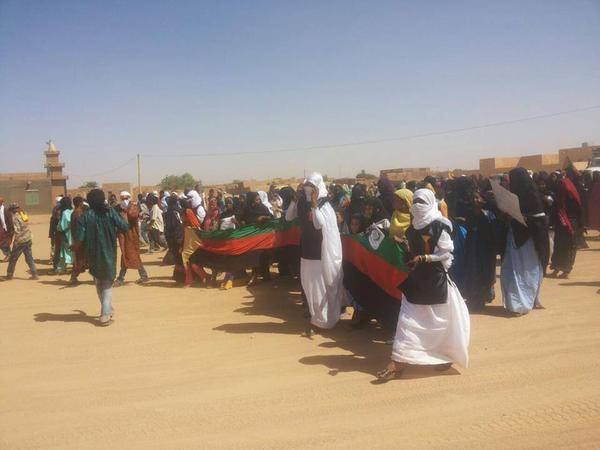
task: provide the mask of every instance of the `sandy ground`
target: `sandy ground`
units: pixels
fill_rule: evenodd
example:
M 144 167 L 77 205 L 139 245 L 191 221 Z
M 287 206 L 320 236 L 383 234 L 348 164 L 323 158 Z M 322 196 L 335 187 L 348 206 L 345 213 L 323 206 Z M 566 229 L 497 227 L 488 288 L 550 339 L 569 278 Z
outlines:
M 305 325 L 297 287 L 293 281 L 275 281 L 249 290 L 241 286 L 227 292 L 197 288 L 185 289 L 172 287 L 171 268 L 159 266 L 159 255 L 143 256 L 152 280 L 147 286 L 128 285 L 114 290 L 115 324 L 105 329 L 94 325 L 100 306 L 88 273 L 81 279 L 86 283 L 76 288 L 66 287 L 67 277 L 43 276 L 39 282 L 28 281 L 22 260 L 13 281 L 0 283 L 0 444 L 1 448 L 410 448 L 414 447 L 591 448 L 600 446 L 600 294 L 600 240 L 590 240 L 591 249 L 580 252 L 571 280 L 544 280 L 542 301 L 548 309 L 519 318 L 507 318 L 497 301 L 483 314 L 472 316 L 471 367 L 441 374 L 428 368 L 410 369 L 402 379 L 382 385 L 372 384 L 375 372 L 386 364 L 390 351 L 385 335 L 375 328 L 351 332 L 345 322 L 328 334 L 310 339 L 299 337 Z M 43 272 L 47 271 L 48 246 L 45 217 L 33 217 L 34 253 Z M 128 273 L 128 281 L 133 282 L 138 273 Z

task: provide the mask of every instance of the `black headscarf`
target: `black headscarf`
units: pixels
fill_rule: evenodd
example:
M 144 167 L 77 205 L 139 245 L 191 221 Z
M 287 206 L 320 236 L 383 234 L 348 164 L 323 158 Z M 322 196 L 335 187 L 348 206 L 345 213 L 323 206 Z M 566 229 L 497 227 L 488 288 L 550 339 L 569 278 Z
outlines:
M 286 211 L 289 207 L 290 204 L 293 199 L 294 195 L 294 190 L 291 186 L 286 186 L 279 191 L 279 194 L 283 201 L 282 206 L 283 211 Z
M 365 200 L 365 206 L 367 205 L 372 206 L 373 210 L 372 216 L 368 218 L 363 214 L 362 214 L 365 219 L 366 225 L 369 226 L 374 223 L 382 220 L 387 218 L 388 220 L 391 216 L 386 211 L 381 200 L 375 197 L 367 197 Z
M 165 230 L 165 237 L 170 249 L 174 249 L 179 244 L 183 241 L 183 223 L 181 215 L 183 211 L 178 198 L 176 195 L 172 195 L 166 198 L 167 207 L 164 220 Z
M 83 197 L 79 196 L 77 196 L 73 198 L 73 206 L 76 208 L 80 207 L 83 203 L 84 201 Z
M 233 198 L 229 197 L 225 199 L 224 204 L 225 202 L 225 207 L 223 211 L 220 216 L 221 219 L 227 218 L 236 215 L 236 206 Z M 229 205 L 233 206 L 231 207 L 233 208 L 229 209 Z
M 349 204 L 345 211 L 345 220 L 348 227 L 350 224 L 351 217 L 356 214 L 360 214 L 363 215 L 364 213 L 365 200 L 367 196 L 367 190 L 365 184 L 358 183 L 352 188 L 351 199 Z
M 149 208 L 151 208 L 156 204 L 158 204 L 158 200 L 157 196 L 152 193 L 149 193 L 146 199 L 146 203 Z
M 92 189 L 87 195 L 87 202 L 90 206 L 91 209 L 97 213 L 104 213 L 108 212 L 108 206 L 106 200 L 105 193 L 100 189 Z
M 532 179 L 526 169 L 520 167 L 511 170 L 509 173 L 509 181 L 510 191 L 517 195 L 519 198 L 520 207 L 521 211 L 524 216 L 532 216 L 544 212 L 543 205 L 537 187 Z
M 395 189 L 393 183 L 386 177 L 381 177 L 378 181 L 377 185 L 382 203 L 387 213 L 390 217 L 393 212 L 393 208 L 394 196 Z
M 68 209 L 72 209 L 72 201 L 70 197 L 66 196 L 67 197 L 62 197 L 59 203 L 60 208 L 61 212 L 62 212 Z
M 528 226 L 526 226 L 513 219 L 510 224 L 514 235 L 515 244 L 519 249 L 529 238 L 533 239 L 535 248 L 539 259 L 545 271 L 549 258 L 549 244 L 547 218 L 539 215 L 544 212 L 544 208 L 540 193 L 526 169 L 522 168 L 514 168 L 509 173 L 509 182 L 510 190 L 519 197 L 520 208 Z
M 182 212 L 182 208 L 179 199 L 176 195 L 172 195 L 166 198 L 167 208 L 166 212 L 171 211 Z
M 461 217 L 465 219 L 468 223 L 472 217 L 474 208 L 474 198 L 477 187 L 473 179 L 468 177 L 460 177 L 454 181 L 452 186 L 453 200 L 452 210 L 450 215 L 452 218 Z
M 265 216 L 272 217 L 272 215 L 268 208 L 261 202 L 255 204 L 255 199 L 259 196 L 257 192 L 248 192 L 246 195 L 246 204 L 244 214 L 244 219 L 247 224 L 253 224 L 258 223 L 258 217 Z

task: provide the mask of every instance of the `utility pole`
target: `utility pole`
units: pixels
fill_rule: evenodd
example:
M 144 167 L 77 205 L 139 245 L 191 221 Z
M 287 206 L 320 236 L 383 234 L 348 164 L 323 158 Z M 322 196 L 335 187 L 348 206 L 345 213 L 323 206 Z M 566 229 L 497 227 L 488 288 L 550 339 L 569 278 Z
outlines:
M 142 194 L 141 189 L 141 172 L 140 159 L 140 155 L 138 152 L 137 157 L 137 176 L 138 194 L 140 195 Z

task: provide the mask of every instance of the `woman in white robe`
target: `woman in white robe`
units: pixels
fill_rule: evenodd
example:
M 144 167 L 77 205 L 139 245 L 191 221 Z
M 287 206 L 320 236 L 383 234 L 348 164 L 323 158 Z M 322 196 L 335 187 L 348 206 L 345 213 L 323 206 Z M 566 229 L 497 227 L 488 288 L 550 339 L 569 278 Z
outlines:
M 435 365 L 438 370 L 447 370 L 454 362 L 464 367 L 468 366 L 468 348 L 470 336 L 470 319 L 466 305 L 457 287 L 447 274 L 453 260 L 452 252 L 454 247 L 450 233 L 453 225 L 439 212 L 434 194 L 429 189 L 420 189 L 415 192 L 412 209 L 412 226 L 407 233 L 412 233 L 414 245 L 410 248 L 413 258 L 410 264 L 413 268 L 407 282 L 400 286 L 404 293 L 390 362 L 386 369 L 378 374 L 378 379 L 389 380 L 399 376 L 407 365 Z M 437 273 L 440 288 L 431 286 Z M 424 242 L 423 250 L 416 249 L 419 238 Z M 434 274 L 434 278 L 423 279 L 423 275 Z M 436 293 L 446 297 L 436 298 Z
M 310 324 L 323 329 L 332 329 L 339 320 L 345 297 L 345 291 L 343 287 L 342 256 L 342 246 L 335 213 L 332 207 L 327 200 L 328 192 L 320 173 L 312 173 L 306 179 L 298 200 L 291 203 L 286 213 L 286 220 L 290 221 L 297 217 L 300 218 L 302 234 L 301 239 L 301 265 L 300 272 L 302 285 L 306 298 L 311 318 Z M 314 329 L 310 327 L 307 333 L 314 334 Z

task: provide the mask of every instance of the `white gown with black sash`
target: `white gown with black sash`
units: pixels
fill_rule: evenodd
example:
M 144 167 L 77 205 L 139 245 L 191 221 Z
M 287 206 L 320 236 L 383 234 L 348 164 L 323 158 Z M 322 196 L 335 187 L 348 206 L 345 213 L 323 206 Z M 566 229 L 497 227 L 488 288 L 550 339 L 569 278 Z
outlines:
M 468 366 L 468 348 L 470 337 L 470 320 L 467 307 L 456 285 L 448 278 L 447 295 L 446 302 L 441 304 L 427 305 L 413 304 L 403 296 L 393 347 L 392 360 L 415 365 L 431 365 L 449 363 L 456 363 L 464 367 Z M 446 271 L 451 267 L 453 258 L 452 253 L 454 247 L 451 236 L 443 230 L 431 257 L 432 262 L 440 261 Z

